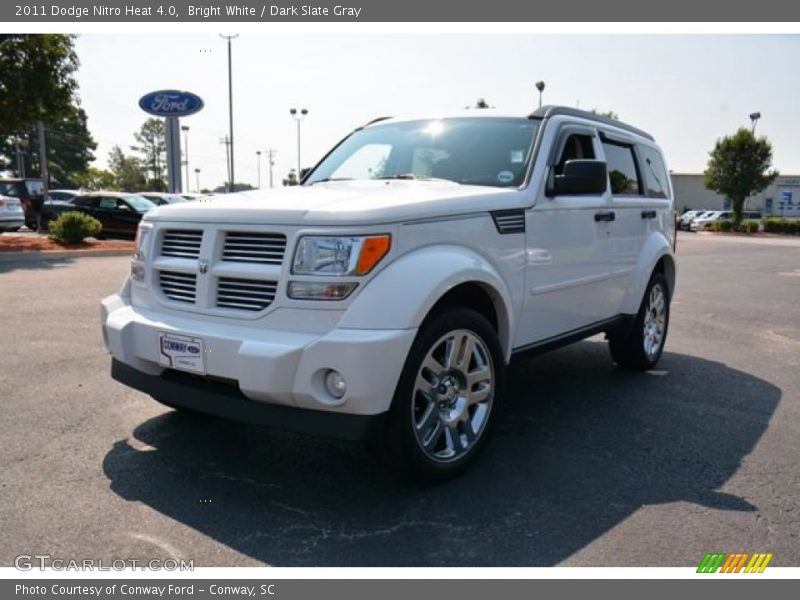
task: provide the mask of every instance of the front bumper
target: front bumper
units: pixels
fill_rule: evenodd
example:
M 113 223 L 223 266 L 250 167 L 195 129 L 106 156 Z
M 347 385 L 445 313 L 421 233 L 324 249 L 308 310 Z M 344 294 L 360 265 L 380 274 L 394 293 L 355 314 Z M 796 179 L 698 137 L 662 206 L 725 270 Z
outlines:
M 327 411 L 315 411 L 256 402 L 249 399 L 233 386 L 218 382 L 205 380 L 175 370 L 166 370 L 160 375 L 148 375 L 112 358 L 111 378 L 130 387 L 164 401 L 171 405 L 251 424 L 345 440 L 363 440 L 378 438 L 383 430 L 386 413 L 374 415 L 358 415 L 344 414 Z
M 319 417 L 310 413 L 368 416 L 380 415 L 388 410 L 407 355 L 417 329 L 385 330 L 334 328 L 324 334 L 262 328 L 256 323 L 230 323 L 204 319 L 197 315 L 178 315 L 133 307 L 125 295 L 113 295 L 103 300 L 101 309 L 104 343 L 113 357 L 119 381 L 171 403 L 234 418 L 244 415 L 252 416 L 250 409 L 231 408 L 245 402 L 256 405 L 291 408 L 307 414 L 310 422 Z M 167 368 L 159 363 L 159 332 L 171 333 L 202 338 L 205 345 L 205 376 L 195 376 Z M 344 375 L 348 389 L 342 399 L 334 399 L 325 389 L 324 376 L 330 368 Z M 234 405 L 223 399 L 212 406 L 209 394 L 226 398 L 233 397 L 230 393 L 219 394 L 220 388 L 231 392 L 241 403 Z M 198 389 L 215 390 L 202 395 L 198 395 Z M 231 384 L 217 384 L 220 378 Z

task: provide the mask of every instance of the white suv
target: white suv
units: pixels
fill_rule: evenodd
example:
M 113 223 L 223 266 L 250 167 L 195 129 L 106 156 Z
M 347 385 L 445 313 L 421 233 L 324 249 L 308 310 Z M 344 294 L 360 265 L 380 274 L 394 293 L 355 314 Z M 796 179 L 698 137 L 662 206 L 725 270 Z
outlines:
M 466 469 L 482 451 L 498 418 L 507 363 L 514 360 L 606 332 L 613 360 L 623 368 L 651 369 L 663 353 L 675 280 L 673 195 L 661 151 L 648 134 L 620 122 L 570 108 L 546 106 L 528 115 L 476 110 L 450 116 L 380 119 L 356 130 L 330 151 L 297 188 L 239 193 L 154 209 L 145 216 L 139 229 L 130 274 L 119 293 L 102 302 L 103 336 L 112 359 L 112 377 L 167 405 L 285 429 L 378 443 L 384 454 L 423 479 L 447 478 Z

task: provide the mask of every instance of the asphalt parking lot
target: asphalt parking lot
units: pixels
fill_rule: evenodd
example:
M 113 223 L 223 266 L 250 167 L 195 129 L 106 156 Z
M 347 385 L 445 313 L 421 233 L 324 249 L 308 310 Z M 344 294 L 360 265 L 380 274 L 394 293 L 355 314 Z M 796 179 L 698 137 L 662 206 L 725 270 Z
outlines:
M 128 267 L 128 258 L 82 258 L 70 261 L 0 263 L 1 358 L 0 483 L 0 565 L 11 565 L 18 554 L 44 553 L 63 558 L 181 558 L 202 566 L 553 566 L 696 566 L 707 551 L 774 552 L 773 566 L 800 565 L 800 241 L 682 234 L 679 243 L 680 270 L 666 351 L 659 370 L 642 375 L 615 370 L 600 336 L 513 367 L 501 426 L 484 459 L 465 477 L 430 489 L 410 484 L 375 463 L 360 446 L 265 430 L 198 416 L 177 414 L 110 380 L 99 331 L 99 299 L 117 289 Z

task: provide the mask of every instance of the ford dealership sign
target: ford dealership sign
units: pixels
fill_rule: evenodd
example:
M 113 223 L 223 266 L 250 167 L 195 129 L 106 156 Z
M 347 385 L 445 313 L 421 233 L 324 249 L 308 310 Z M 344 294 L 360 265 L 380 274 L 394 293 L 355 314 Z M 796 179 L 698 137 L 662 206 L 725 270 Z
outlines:
M 173 90 L 163 90 L 151 92 L 140 98 L 139 105 L 144 111 L 152 115 L 162 117 L 180 117 L 193 114 L 201 110 L 204 105 L 202 99 L 198 96 L 189 92 Z

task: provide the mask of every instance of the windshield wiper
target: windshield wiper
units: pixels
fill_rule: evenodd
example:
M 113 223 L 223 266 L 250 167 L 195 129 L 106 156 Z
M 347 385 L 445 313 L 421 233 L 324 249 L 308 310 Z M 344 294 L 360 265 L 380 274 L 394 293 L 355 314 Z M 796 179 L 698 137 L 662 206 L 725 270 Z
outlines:
M 325 178 L 313 181 L 308 185 L 312 185 L 323 182 L 349 181 L 354 179 L 350 177 L 331 177 L 329 178 Z
M 439 178 L 424 176 L 420 176 L 413 173 L 404 173 L 400 174 L 397 174 L 385 176 L 379 176 L 374 179 L 381 180 L 409 180 L 432 181 L 447 181 L 453 183 L 458 183 L 451 180 Z

